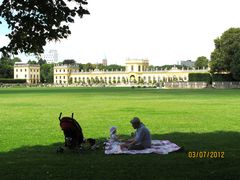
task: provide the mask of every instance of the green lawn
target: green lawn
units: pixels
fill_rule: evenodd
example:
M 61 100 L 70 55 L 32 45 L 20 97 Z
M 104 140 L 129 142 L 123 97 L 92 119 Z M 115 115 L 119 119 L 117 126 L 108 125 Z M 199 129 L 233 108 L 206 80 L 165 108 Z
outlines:
M 130 88 L 16 88 L 12 89 L 0 89 L 0 179 L 81 179 L 99 179 L 103 180 L 116 179 L 190 179 L 240 179 L 240 142 L 240 90 L 235 89 L 221 90 L 210 89 L 196 90 L 170 90 Z M 225 151 L 225 159 L 198 158 L 194 159 L 188 158 L 187 153 L 172 153 L 168 155 L 105 155 L 102 149 L 95 151 L 87 151 L 81 154 L 75 153 L 67 153 L 59 154 L 55 153 L 55 148 L 64 143 L 64 137 L 59 126 L 58 116 L 60 112 L 69 116 L 74 112 L 75 117 L 82 127 L 85 136 L 103 140 L 109 136 L 109 128 L 114 125 L 118 127 L 118 134 L 129 135 L 133 130 L 129 122 L 132 117 L 138 116 L 150 130 L 154 139 L 167 139 L 183 147 L 188 151 Z

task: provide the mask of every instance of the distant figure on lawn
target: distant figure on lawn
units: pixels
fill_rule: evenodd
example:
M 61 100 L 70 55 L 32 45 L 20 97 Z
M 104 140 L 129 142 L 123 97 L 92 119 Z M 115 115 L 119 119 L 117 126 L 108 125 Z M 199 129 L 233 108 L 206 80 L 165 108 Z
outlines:
M 151 137 L 150 132 L 140 120 L 138 117 L 134 117 L 130 122 L 131 122 L 133 128 L 136 129 L 135 135 L 136 136 L 132 139 L 127 140 L 124 144 L 121 145 L 121 149 L 124 148 L 126 148 L 130 150 L 141 150 L 152 147 L 151 146 Z

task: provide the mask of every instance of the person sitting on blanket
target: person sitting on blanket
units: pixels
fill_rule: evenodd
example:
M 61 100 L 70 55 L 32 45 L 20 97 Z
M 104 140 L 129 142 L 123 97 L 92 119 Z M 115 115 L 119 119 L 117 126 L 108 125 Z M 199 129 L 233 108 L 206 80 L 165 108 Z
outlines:
M 135 136 L 133 139 L 127 140 L 127 142 L 121 145 L 121 149 L 126 148 L 129 150 L 141 150 L 152 147 L 151 146 L 151 137 L 150 132 L 140 120 L 138 117 L 134 117 L 130 122 L 131 122 L 133 128 L 136 129 Z

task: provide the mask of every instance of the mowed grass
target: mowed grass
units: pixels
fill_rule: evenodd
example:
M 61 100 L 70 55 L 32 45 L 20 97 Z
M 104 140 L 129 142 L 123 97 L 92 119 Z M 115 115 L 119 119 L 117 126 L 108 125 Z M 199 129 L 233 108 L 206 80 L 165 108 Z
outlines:
M 239 155 L 240 145 L 240 90 L 235 89 L 219 90 L 213 89 L 191 90 L 173 90 L 129 88 L 17 88 L 15 89 L 0 89 L 0 179 L 100 179 L 104 180 L 113 179 L 239 179 L 240 159 Z M 113 125 L 118 127 L 118 134 L 129 136 L 133 130 L 129 122 L 133 116 L 138 116 L 151 131 L 153 139 L 167 139 L 185 148 L 187 152 L 164 155 L 151 154 L 147 155 L 105 155 L 102 149 L 80 153 L 68 153 L 58 154 L 54 151 L 59 145 L 63 145 L 64 137 L 60 129 L 58 118 L 60 112 L 63 112 L 63 116 L 70 116 L 73 111 L 75 119 L 79 122 L 83 129 L 84 136 L 104 140 L 109 136 L 109 128 Z M 225 153 L 225 158 L 188 158 L 187 151 L 216 151 Z

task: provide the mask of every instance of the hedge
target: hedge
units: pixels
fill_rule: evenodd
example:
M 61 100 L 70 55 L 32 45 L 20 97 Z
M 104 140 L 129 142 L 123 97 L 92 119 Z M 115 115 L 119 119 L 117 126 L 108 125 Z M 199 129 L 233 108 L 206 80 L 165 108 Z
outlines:
M 0 78 L 0 83 L 8 83 L 12 84 L 15 83 L 26 83 L 26 79 L 8 79 Z
M 189 73 L 189 82 L 205 82 L 210 83 L 212 82 L 212 78 L 210 73 Z
M 217 82 L 231 81 L 235 81 L 232 76 L 231 74 L 213 74 L 212 77 L 212 81 Z

